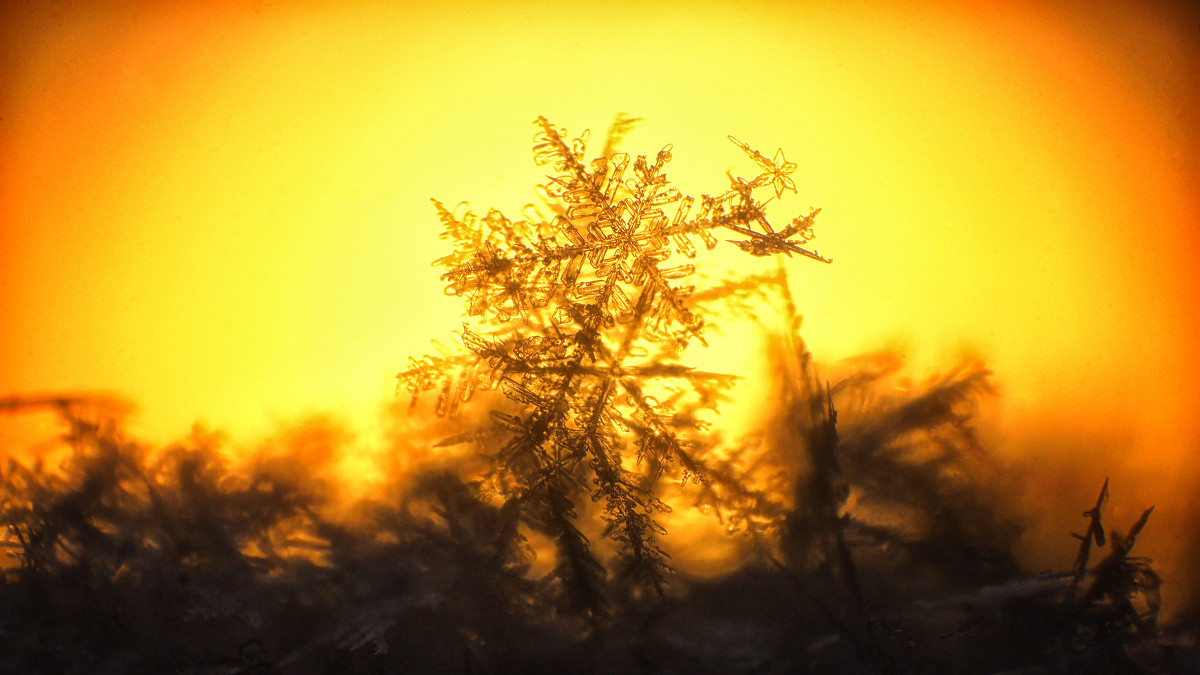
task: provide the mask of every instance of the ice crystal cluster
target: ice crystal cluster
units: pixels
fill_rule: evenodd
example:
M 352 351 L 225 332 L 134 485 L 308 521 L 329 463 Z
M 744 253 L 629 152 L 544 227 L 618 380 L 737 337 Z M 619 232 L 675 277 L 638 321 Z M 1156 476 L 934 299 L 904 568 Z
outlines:
M 723 238 L 755 257 L 780 253 L 831 262 L 808 248 L 817 209 L 796 217 L 779 230 L 768 221 L 765 204 L 796 188 L 791 175 L 795 167 L 779 150 L 772 160 L 731 136 L 760 172 L 751 179 L 729 176 L 729 188 L 716 196 L 686 197 L 670 183 L 665 170 L 673 155 L 669 144 L 652 159 L 611 151 L 635 120 L 620 117 L 612 128 L 602 156 L 586 160 L 588 132 L 576 138 L 540 117 L 532 148 L 536 164 L 549 168 L 548 181 L 538 189 L 553 217 L 542 217 L 538 208 L 525 209 L 526 220 L 511 221 L 495 209 L 480 217 L 461 205 L 453 211 L 433 201 L 454 251 L 438 261 L 448 294 L 462 298 L 475 325 L 462 328 L 463 354 L 416 359 L 397 378 L 412 396 L 438 389 L 436 413 L 450 416 L 479 389 L 499 390 L 505 400 L 490 411 L 491 426 L 446 441 L 492 443 L 491 469 L 480 487 L 511 505 L 525 524 L 553 539 L 558 553 L 554 577 L 563 583 L 563 601 L 576 608 L 596 608 L 595 588 L 605 573 L 577 524 L 576 501 L 585 494 L 602 506 L 607 537 L 614 542 L 618 562 L 614 574 L 627 587 L 662 591 L 667 565 L 657 537 L 664 533 L 655 516 L 668 507 L 656 497 L 655 484 L 666 475 L 689 481 L 707 481 L 698 412 L 713 405 L 731 377 L 699 371 L 680 362 L 681 351 L 693 340 L 703 342 L 704 319 L 689 301 L 695 289 L 689 282 L 698 252 L 719 246 Z

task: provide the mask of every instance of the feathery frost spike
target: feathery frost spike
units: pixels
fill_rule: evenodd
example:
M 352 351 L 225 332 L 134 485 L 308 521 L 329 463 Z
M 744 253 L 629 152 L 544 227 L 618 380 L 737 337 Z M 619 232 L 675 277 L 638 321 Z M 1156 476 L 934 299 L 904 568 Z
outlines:
M 638 589 L 662 592 L 669 569 L 656 538 L 664 532 L 654 515 L 667 507 L 653 495 L 654 484 L 663 474 L 705 482 L 709 469 L 702 458 L 704 425 L 694 413 L 713 408 L 732 379 L 695 372 L 676 361 L 691 340 L 703 341 L 704 320 L 688 302 L 694 287 L 679 284 L 693 274 L 698 250 L 712 250 L 725 235 L 751 256 L 797 255 L 826 263 L 830 261 L 801 246 L 811 240 L 816 209 L 795 218 L 784 229 L 774 229 L 756 192 L 769 187 L 767 202 L 797 188 L 791 176 L 796 167 L 778 151 L 773 160 L 730 136 L 758 167 L 755 178 L 730 178 L 731 188 L 716 196 L 686 197 L 668 181 L 666 170 L 675 148 L 667 144 L 651 158 L 614 152 L 617 143 L 638 120 L 620 115 L 610 130 L 601 156 L 587 160 L 588 133 L 572 139 L 544 118 L 537 119 L 532 151 L 535 163 L 551 170 L 540 190 L 550 219 L 537 206 L 523 211 L 540 222 L 512 221 L 493 209 L 481 218 L 462 206 L 452 211 L 433 201 L 453 252 L 438 260 L 447 294 L 462 298 L 475 323 L 460 334 L 467 351 L 457 357 L 425 357 L 397 377 L 412 396 L 439 389 L 437 413 L 452 415 L 475 390 L 496 389 L 508 402 L 506 412 L 491 411 L 492 429 L 508 439 L 494 454 L 489 481 L 506 501 L 522 504 L 524 521 L 556 540 L 559 562 L 553 574 L 565 600 L 598 615 L 602 575 L 585 539 L 574 526 L 574 501 L 586 495 L 604 504 L 603 517 L 620 556 L 618 579 Z M 498 434 L 481 432 L 456 435 L 457 442 L 494 442 Z M 661 403 L 656 394 L 674 391 Z

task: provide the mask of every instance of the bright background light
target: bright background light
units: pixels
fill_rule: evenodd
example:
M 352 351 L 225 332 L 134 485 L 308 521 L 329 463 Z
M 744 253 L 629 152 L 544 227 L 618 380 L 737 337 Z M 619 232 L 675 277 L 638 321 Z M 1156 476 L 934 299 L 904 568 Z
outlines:
M 816 247 L 836 264 L 791 263 L 808 346 L 824 362 L 898 343 L 908 348 L 916 376 L 974 354 L 987 359 L 1002 390 L 1000 452 L 1044 454 L 1055 480 L 1030 489 L 1091 499 L 1102 475 L 1125 473 L 1138 490 L 1113 487 L 1122 518 L 1158 500 L 1161 513 L 1180 515 L 1196 481 L 1198 373 L 1197 273 L 1197 41 L 1191 17 L 1167 4 L 1110 3 L 1069 10 L 1019 3 L 982 11 L 972 3 L 931 3 L 905 12 L 887 3 L 596 3 L 578 10 L 561 3 L 388 3 L 315 1 L 295 3 L 141 2 L 9 6 L 0 20 L 0 394 L 92 390 L 119 391 L 140 405 L 134 429 L 154 440 L 177 438 L 196 420 L 251 438 L 305 411 L 333 411 L 367 435 L 408 356 L 423 354 L 459 324 L 459 304 L 443 295 L 431 260 L 442 253 L 430 197 L 518 214 L 542 172 L 530 162 L 531 121 L 539 115 L 598 140 L 618 111 L 646 118 L 624 147 L 650 155 L 668 141 L 676 146 L 670 174 L 689 194 L 721 191 L 726 171 L 752 171 L 726 134 L 797 163 L 798 194 L 778 206 L 788 216 L 821 206 Z

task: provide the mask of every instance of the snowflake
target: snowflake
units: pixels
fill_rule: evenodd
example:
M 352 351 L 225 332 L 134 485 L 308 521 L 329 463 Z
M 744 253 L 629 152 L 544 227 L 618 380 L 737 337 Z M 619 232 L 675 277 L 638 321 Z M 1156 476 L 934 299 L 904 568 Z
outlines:
M 758 257 L 778 253 L 831 262 L 800 245 L 812 239 L 813 209 L 777 233 L 754 191 L 771 185 L 777 197 L 796 188 L 791 176 L 796 167 L 779 151 L 772 160 L 730 137 L 762 170 L 754 179 L 731 178 L 731 188 L 718 196 L 686 197 L 670 184 L 664 170 L 672 158 L 672 146 L 663 147 L 652 160 L 617 152 L 585 162 L 588 134 L 567 141 L 566 131 L 539 117 L 533 148 L 535 162 L 553 170 L 541 191 L 556 216 L 513 222 L 494 210 L 480 219 L 462 205 L 453 212 L 433 201 L 455 251 L 435 263 L 445 268 L 446 293 L 462 297 L 477 327 L 464 326 L 462 340 L 468 351 L 456 357 L 425 357 L 397 377 L 412 395 L 440 386 L 438 414 L 451 414 L 478 389 L 498 389 L 517 411 L 493 410 L 491 432 L 470 432 L 444 442 L 501 440 L 488 481 L 497 495 L 525 505 L 527 522 L 557 539 L 560 560 L 559 579 L 586 605 L 588 571 L 598 569 L 574 523 L 574 498 L 586 491 L 603 504 L 608 536 L 617 544 L 623 576 L 661 591 L 666 563 L 654 537 L 663 531 L 652 515 L 666 508 L 653 494 L 652 484 L 668 471 L 685 481 L 705 479 L 696 411 L 713 406 L 732 377 L 698 371 L 676 361 L 691 340 L 703 342 L 704 320 L 688 302 L 695 288 L 686 284 L 699 248 L 711 250 L 720 243 L 715 233 L 725 229 L 742 237 L 734 245 Z M 632 124 L 628 118 L 618 118 L 605 149 Z

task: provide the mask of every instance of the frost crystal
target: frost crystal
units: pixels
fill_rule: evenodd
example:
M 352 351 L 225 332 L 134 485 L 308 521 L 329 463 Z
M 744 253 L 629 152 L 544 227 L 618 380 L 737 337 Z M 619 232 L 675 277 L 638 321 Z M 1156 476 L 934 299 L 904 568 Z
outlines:
M 755 193 L 769 187 L 777 197 L 796 188 L 790 175 L 796 167 L 778 151 L 772 160 L 730 136 L 762 171 L 752 180 L 730 177 L 730 188 L 718 196 L 685 197 L 669 183 L 664 169 L 672 157 L 670 144 L 651 160 L 610 151 L 635 120 L 620 116 L 610 132 L 603 156 L 585 162 L 588 133 L 568 141 L 565 131 L 539 117 L 533 148 L 535 162 L 553 170 L 540 191 L 554 218 L 539 217 L 537 209 L 526 208 L 526 220 L 512 221 L 494 209 L 481 217 L 461 205 L 453 211 L 433 201 L 454 251 L 435 263 L 445 268 L 446 293 L 462 297 L 477 326 L 464 326 L 461 338 L 469 353 L 416 359 L 397 379 L 414 396 L 438 388 L 437 414 L 451 415 L 478 390 L 499 390 L 510 403 L 490 412 L 493 429 L 467 433 L 442 443 L 500 439 L 487 483 L 501 499 L 519 506 L 523 522 L 553 538 L 558 549 L 557 579 L 565 602 L 597 612 L 604 569 L 590 553 L 587 540 L 576 527 L 575 498 L 588 492 L 602 504 L 607 536 L 615 542 L 620 561 L 617 576 L 625 588 L 662 590 L 667 567 L 655 537 L 664 532 L 652 514 L 667 509 L 652 489 L 664 472 L 697 482 L 707 478 L 697 435 L 703 424 L 694 413 L 712 406 L 731 377 L 698 371 L 676 361 L 691 339 L 702 341 L 703 319 L 688 302 L 695 288 L 687 284 L 698 249 L 716 248 L 722 229 L 738 237 L 729 241 L 751 255 L 796 254 L 822 262 L 831 262 L 800 245 L 811 241 L 815 209 L 775 231 Z

